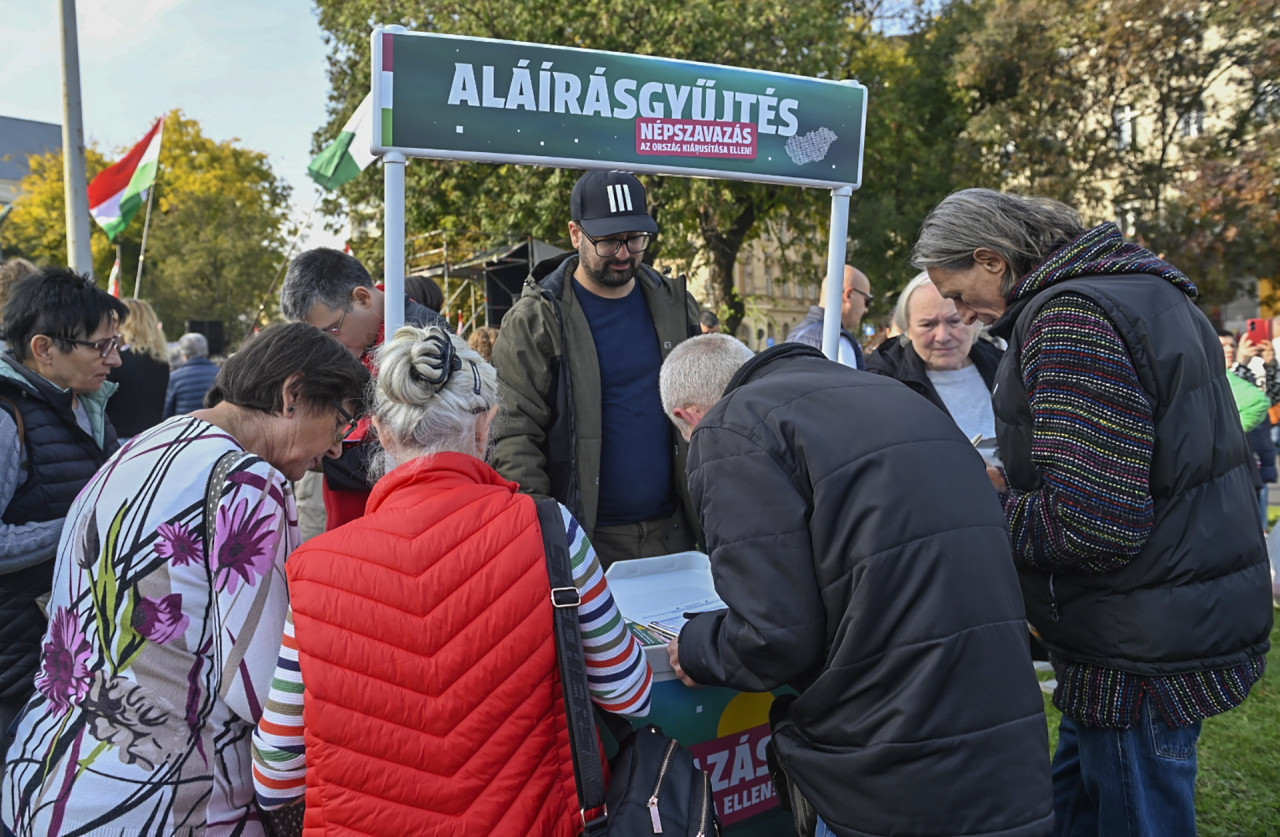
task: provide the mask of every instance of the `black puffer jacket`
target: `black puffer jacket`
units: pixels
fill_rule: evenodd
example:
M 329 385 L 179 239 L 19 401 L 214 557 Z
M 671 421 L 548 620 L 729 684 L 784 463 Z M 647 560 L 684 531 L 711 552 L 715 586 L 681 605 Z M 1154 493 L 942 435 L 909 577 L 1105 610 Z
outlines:
M 692 435 L 688 484 L 702 517 L 716 588 L 730 610 L 693 618 L 680 636 L 680 664 L 696 681 L 753 692 L 791 685 L 801 693 L 773 734 L 779 756 L 796 783 L 835 832 L 843 837 L 897 834 L 1017 836 L 1048 834 L 1052 820 L 1046 725 L 1027 645 L 1024 613 L 1002 511 L 978 455 L 953 422 L 895 381 L 842 367 L 808 346 L 784 343 L 747 362 Z
M 1260 525 L 1246 525 L 1257 498 L 1252 486 L 1257 466 L 1243 434 L 1213 327 L 1182 288 L 1159 276 L 1137 274 L 1081 277 L 1059 282 L 1010 306 L 996 327 L 1009 335 L 1010 351 L 999 371 L 995 407 L 1000 453 L 1011 489 L 1034 492 L 1045 484 L 1032 455 L 1035 425 L 1019 360 L 1026 337 L 1043 306 L 1061 294 L 1079 294 L 1100 306 L 1122 339 L 1153 409 L 1154 443 L 1149 475 L 1155 522 L 1141 552 L 1119 569 L 1099 575 L 1068 571 L 1050 574 L 1027 566 L 1019 566 L 1029 616 L 1051 652 L 1063 660 L 1147 676 L 1166 676 L 1228 669 L 1266 656 L 1273 619 L 1268 593 L 1269 563 Z M 1223 699 L 1189 700 L 1210 714 L 1240 702 L 1243 694 Z M 1084 450 L 1088 437 L 1057 442 Z
M 885 342 L 874 352 L 867 356 L 866 363 L 868 371 L 896 379 L 922 395 L 943 410 L 947 409 L 928 375 L 925 363 L 910 343 L 894 339 Z M 989 390 L 993 387 L 996 371 L 1003 353 L 1000 349 L 985 340 L 977 339 L 968 354 Z

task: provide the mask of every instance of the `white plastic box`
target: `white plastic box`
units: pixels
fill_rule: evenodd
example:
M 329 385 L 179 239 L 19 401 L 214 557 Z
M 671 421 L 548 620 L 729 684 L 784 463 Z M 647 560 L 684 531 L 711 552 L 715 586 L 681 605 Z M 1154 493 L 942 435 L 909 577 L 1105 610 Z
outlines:
M 692 610 L 702 611 L 723 608 L 714 588 L 708 555 L 695 550 L 667 555 L 615 562 L 605 573 L 611 592 L 624 618 L 643 625 L 662 616 Z M 664 644 L 644 646 L 646 655 L 657 681 L 674 679 L 674 672 L 670 664 L 666 648 Z

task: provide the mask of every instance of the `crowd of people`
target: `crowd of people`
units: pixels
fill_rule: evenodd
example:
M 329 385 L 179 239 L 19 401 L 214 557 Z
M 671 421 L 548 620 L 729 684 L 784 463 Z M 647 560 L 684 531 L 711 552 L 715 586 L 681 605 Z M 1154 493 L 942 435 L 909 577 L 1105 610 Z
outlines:
M 384 289 L 352 255 L 321 247 L 292 259 L 280 293 L 285 322 L 261 330 L 218 366 L 202 334 L 180 338 L 181 365 L 170 370 L 162 324 L 144 300 L 117 300 L 67 268 L 7 264 L 0 374 L 0 729 L 5 732 L 0 814 L 4 837 L 55 834 L 582 834 L 583 822 L 557 655 L 546 543 L 534 497 L 555 499 L 568 540 L 590 697 L 601 711 L 641 718 L 650 712 L 654 675 L 603 574 L 616 561 L 703 550 L 724 609 L 690 616 L 666 653 L 682 682 L 777 694 L 770 711 L 772 780 L 800 835 L 1194 835 L 1197 743 L 1202 720 L 1240 705 L 1264 670 L 1272 621 L 1264 485 L 1276 477 L 1270 410 L 1280 402 L 1273 347 L 1216 330 L 1196 305 L 1196 285 L 1174 265 L 1058 202 L 974 188 L 951 194 L 923 219 L 909 280 L 893 307 L 894 337 L 865 349 L 857 335 L 874 292 L 864 272 L 845 266 L 836 362 L 821 354 L 824 308 L 817 305 L 785 341 L 756 355 L 696 303 L 683 280 L 643 262 L 658 229 L 640 179 L 621 171 L 590 171 L 570 195 L 569 251 L 537 265 L 500 328 L 453 334 L 437 285 L 406 286 L 404 326 L 387 335 Z M 1032 654 L 1052 662 L 1062 722 L 1052 755 Z M 324 497 L 320 521 L 304 540 L 310 497 Z

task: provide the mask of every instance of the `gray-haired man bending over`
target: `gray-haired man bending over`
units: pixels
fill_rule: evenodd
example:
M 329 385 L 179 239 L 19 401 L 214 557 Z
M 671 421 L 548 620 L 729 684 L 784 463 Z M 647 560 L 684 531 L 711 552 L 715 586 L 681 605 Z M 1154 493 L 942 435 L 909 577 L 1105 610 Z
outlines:
M 799 696 L 774 703 L 773 741 L 802 834 L 951 834 L 1026 837 L 1050 833 L 1052 821 L 1045 718 L 1029 652 L 1024 613 L 1004 520 L 981 459 L 948 416 L 896 381 L 856 371 L 827 360 L 813 347 L 788 342 L 756 355 L 728 335 L 706 335 L 681 343 L 666 360 L 659 379 L 664 410 L 690 442 L 688 484 L 704 528 L 716 589 L 729 609 L 692 618 L 668 650 L 682 681 L 758 692 L 791 685 Z M 930 483 L 949 486 L 945 501 L 921 486 L 926 473 Z

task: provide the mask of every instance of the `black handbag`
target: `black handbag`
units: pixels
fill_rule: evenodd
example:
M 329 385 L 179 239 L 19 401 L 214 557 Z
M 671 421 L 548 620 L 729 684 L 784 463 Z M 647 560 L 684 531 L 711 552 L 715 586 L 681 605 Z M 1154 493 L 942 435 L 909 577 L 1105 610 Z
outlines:
M 567 536 L 557 501 L 546 499 L 537 501 L 539 519 L 546 548 L 557 649 L 566 704 L 582 820 L 584 837 L 632 837 L 659 834 L 681 837 L 711 837 L 721 834 L 708 775 L 696 765 L 690 752 L 652 723 L 636 731 L 625 720 L 603 712 L 598 713 L 601 722 L 618 741 L 618 751 L 610 763 L 612 778 L 606 788 L 577 617 L 580 596 L 573 581 Z M 600 814 L 588 820 L 589 813 L 599 810 Z

